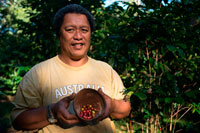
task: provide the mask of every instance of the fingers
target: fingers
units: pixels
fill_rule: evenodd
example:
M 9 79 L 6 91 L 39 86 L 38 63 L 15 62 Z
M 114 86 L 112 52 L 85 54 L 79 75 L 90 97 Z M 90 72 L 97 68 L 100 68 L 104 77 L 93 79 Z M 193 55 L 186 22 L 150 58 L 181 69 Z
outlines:
M 99 87 L 98 92 L 102 94 L 103 92 L 101 88 L 100 89 Z
M 69 110 L 68 112 L 68 108 L 71 108 L 70 102 L 75 98 L 76 94 L 75 93 L 71 94 L 71 95 L 64 98 L 57 103 L 56 104 L 55 111 L 57 115 L 57 118 L 59 122 L 69 124 L 69 125 L 71 124 L 75 124 L 79 122 L 78 118 L 73 114 L 70 114 Z
M 100 87 L 98 90 L 98 91 L 105 99 L 110 98 L 107 94 L 106 95 Z
M 57 117 L 59 117 L 59 122 L 68 124 L 69 125 L 79 123 L 79 122 L 78 118 L 74 115 L 68 114 L 70 113 L 66 114 L 62 113 L 64 114 L 61 114 Z
M 69 96 L 69 99 L 70 101 L 74 99 L 76 95 L 77 94 L 73 93 Z
M 65 106 L 64 104 L 64 106 L 60 106 L 58 110 L 57 111 L 57 119 L 62 123 L 71 124 L 75 124 L 79 122 L 78 118 L 73 114 L 71 114 L 69 113 L 67 108 Z
M 98 91 L 104 98 L 106 103 L 106 106 L 104 111 L 105 111 L 103 115 L 99 118 L 98 119 L 98 120 L 102 120 L 109 116 L 110 113 L 112 109 L 111 108 L 111 104 L 112 100 L 109 96 L 105 94 L 101 88 L 99 88 Z
M 62 114 L 64 118 L 69 120 L 78 119 L 75 115 L 69 113 L 69 112 L 65 112 Z
M 105 99 L 105 96 L 107 96 L 100 87 L 98 90 L 98 91 Z
M 70 101 L 71 101 L 75 98 L 76 94 L 74 93 L 73 92 L 70 96 L 64 97 L 61 101 L 61 103 L 64 103 L 66 109 L 67 107 L 68 109 L 68 107 L 70 103 Z

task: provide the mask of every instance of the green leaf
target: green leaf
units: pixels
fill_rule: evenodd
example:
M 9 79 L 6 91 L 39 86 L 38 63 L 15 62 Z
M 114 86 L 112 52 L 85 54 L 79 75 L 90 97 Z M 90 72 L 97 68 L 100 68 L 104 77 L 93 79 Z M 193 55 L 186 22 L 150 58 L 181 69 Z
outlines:
M 191 98 L 197 99 L 196 98 L 196 96 L 194 91 L 189 91 L 185 92 L 185 95 Z
M 1 95 L 6 96 L 6 94 L 4 92 L 0 91 L 0 97 Z
M 165 103 L 171 103 L 172 102 L 172 98 L 170 97 L 166 97 L 165 99 Z
M 178 52 L 179 54 L 182 58 L 185 57 L 185 54 L 182 49 L 178 49 Z
M 168 45 L 166 46 L 169 51 L 175 52 L 176 51 L 176 47 L 175 47 L 172 45 Z
M 186 49 L 187 47 L 188 46 L 184 43 L 178 43 L 178 47 L 179 45 L 182 49 Z
M 135 95 L 141 100 L 146 100 L 147 98 L 146 94 L 145 94 L 141 92 L 137 92 L 132 94 Z
M 121 26 L 126 24 L 126 21 L 123 21 L 119 23 L 118 26 Z
M 180 104 L 184 104 L 184 99 L 180 96 L 176 97 L 178 98 L 174 98 L 175 101 Z

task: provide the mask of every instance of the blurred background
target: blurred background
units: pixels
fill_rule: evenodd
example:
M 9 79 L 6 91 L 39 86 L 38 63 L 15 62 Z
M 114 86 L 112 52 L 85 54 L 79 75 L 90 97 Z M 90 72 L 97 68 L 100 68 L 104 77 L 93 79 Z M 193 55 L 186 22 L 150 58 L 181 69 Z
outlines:
M 96 29 L 92 36 L 91 48 L 88 56 L 108 62 L 120 75 L 124 83 L 125 87 L 124 93 L 130 96 L 132 108 L 130 116 L 124 119 L 115 122 L 117 128 L 117 132 L 121 133 L 146 132 L 155 133 L 168 132 L 199 132 L 200 128 L 200 25 L 200 0 L 124 0 L 120 1 L 108 0 L 43 0 L 0 0 L 0 132 L 15 132 L 11 125 L 10 117 L 10 113 L 13 107 L 12 101 L 17 89 L 19 83 L 26 72 L 34 65 L 42 61 L 52 57 L 59 53 L 59 43 L 52 28 L 52 21 L 56 11 L 67 4 L 74 3 L 80 4 L 89 10 L 95 18 L 96 25 Z

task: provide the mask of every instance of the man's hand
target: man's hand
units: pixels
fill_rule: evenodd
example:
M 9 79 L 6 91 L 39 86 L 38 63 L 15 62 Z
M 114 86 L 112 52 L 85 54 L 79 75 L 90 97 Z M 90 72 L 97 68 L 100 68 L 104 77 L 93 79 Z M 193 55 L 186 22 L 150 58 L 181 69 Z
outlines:
M 47 120 L 47 114 L 46 106 L 44 106 L 42 107 L 33 109 L 29 109 L 23 112 L 19 115 L 17 117 L 13 122 L 13 127 L 17 130 L 33 130 L 42 128 L 50 124 L 49 123 Z M 78 118 L 74 115 L 69 113 L 68 110 L 68 108 L 70 101 L 74 99 L 75 95 L 76 94 L 73 94 L 69 96 L 62 99 L 56 103 L 52 104 L 50 106 L 53 113 L 56 117 L 59 122 L 70 125 L 75 124 L 79 122 Z
M 98 90 L 98 92 L 104 97 L 106 104 L 106 106 L 105 111 L 102 117 L 101 117 L 97 120 L 102 120 L 110 116 L 115 119 L 121 119 L 128 116 L 130 112 L 131 108 L 130 102 L 126 100 L 120 99 L 122 100 L 119 100 L 113 99 L 104 93 L 100 87 Z
M 102 117 L 101 117 L 97 120 L 103 120 L 105 118 L 109 117 L 109 116 L 112 111 L 113 107 L 112 98 L 111 98 L 103 92 L 101 88 L 99 88 L 98 91 L 104 98 L 106 103 L 106 106 L 104 114 L 103 113 Z
M 79 123 L 79 121 L 77 117 L 73 114 L 70 114 L 68 111 L 68 109 L 70 101 L 72 101 L 75 97 L 75 93 L 73 93 L 73 94 L 69 96 L 62 99 L 56 103 L 51 105 L 51 109 L 54 115 L 58 121 L 64 124 L 66 124 L 70 125 Z

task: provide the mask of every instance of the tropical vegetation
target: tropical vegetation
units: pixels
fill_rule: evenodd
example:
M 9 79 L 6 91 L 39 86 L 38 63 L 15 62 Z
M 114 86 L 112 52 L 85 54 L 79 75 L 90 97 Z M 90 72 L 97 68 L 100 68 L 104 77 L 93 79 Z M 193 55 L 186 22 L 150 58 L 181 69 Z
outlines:
M 108 62 L 120 75 L 126 87 L 124 91 L 130 98 L 132 109 L 129 117 L 119 121 L 115 121 L 118 131 L 131 132 L 198 132 L 200 129 L 200 99 L 200 19 L 200 2 L 197 0 L 141 0 L 142 3 L 138 4 L 137 1 L 122 2 L 124 6 L 119 5 L 118 1 L 107 7 L 104 6 L 104 1 L 94 0 L 91 1 L 87 0 L 58 0 L 60 1 L 51 0 L 47 1 L 43 0 L 34 1 L 30 0 L 4 0 L 0 2 L 0 95 L 0 129 L 4 131 L 8 130 L 11 126 L 9 115 L 13 106 L 11 100 L 15 94 L 19 83 L 26 72 L 34 65 L 59 53 L 59 44 L 52 27 L 53 16 L 58 9 L 69 3 L 77 3 L 82 5 L 92 12 L 95 18 L 96 24 L 96 29 L 92 36 L 92 44 L 89 52 L 89 56 Z

